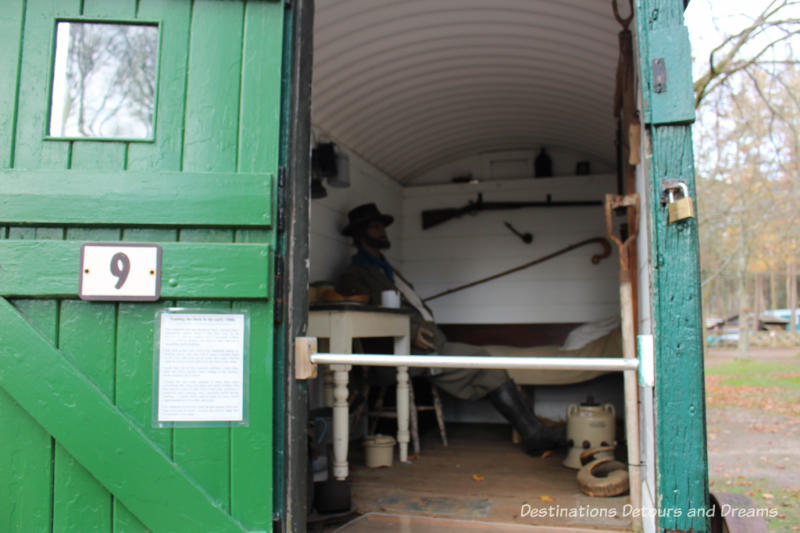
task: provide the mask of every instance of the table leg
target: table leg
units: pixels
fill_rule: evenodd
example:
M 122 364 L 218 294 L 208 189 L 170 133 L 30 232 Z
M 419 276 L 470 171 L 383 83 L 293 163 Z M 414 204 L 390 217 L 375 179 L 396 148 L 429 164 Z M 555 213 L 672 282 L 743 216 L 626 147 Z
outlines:
M 348 384 L 348 375 L 351 365 L 331 365 L 334 377 L 334 389 L 333 394 L 334 398 L 333 411 L 333 474 L 335 479 L 342 480 L 347 478 L 349 471 L 348 461 L 349 427 Z
M 409 397 L 408 392 L 409 382 L 408 367 L 397 367 L 397 421 L 398 427 L 397 438 L 399 446 L 399 457 L 401 462 L 407 462 L 408 458 L 409 426 Z M 394 342 L 394 353 L 401 355 L 410 354 L 410 333 L 401 337 L 395 337 Z
M 397 366 L 397 382 L 396 393 L 397 397 L 396 401 L 397 407 L 397 439 L 399 446 L 399 458 L 401 462 L 408 462 L 409 426 L 409 380 L 408 367 L 402 366 Z
M 322 402 L 325 407 L 333 407 L 334 403 L 334 373 L 332 369 L 329 365 L 322 365 L 323 381 L 322 390 L 323 388 Z

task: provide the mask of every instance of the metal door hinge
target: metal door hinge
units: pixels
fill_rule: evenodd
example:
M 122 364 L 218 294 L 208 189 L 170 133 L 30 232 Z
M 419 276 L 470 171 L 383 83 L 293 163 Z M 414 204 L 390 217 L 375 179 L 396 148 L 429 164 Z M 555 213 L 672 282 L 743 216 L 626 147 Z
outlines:
M 275 258 L 274 291 L 273 295 L 274 301 L 274 318 L 275 324 L 281 324 L 282 322 L 284 305 L 284 268 L 283 257 L 276 255 Z
M 285 218 L 286 216 L 286 168 L 282 166 L 278 168 L 277 207 L 277 228 L 278 232 L 284 232 L 286 224 Z
M 666 84 L 667 80 L 667 76 L 664 58 L 654 58 L 651 63 L 653 84 L 653 89 L 655 93 L 664 93 L 667 89 Z

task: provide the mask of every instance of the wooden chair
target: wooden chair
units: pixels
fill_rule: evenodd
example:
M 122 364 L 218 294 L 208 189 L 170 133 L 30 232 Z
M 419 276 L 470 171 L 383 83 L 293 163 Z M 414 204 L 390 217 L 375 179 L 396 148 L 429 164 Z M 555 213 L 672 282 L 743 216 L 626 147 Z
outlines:
M 433 411 L 436 415 L 440 436 L 444 446 L 448 445 L 441 400 L 438 391 L 434 385 L 423 378 L 412 378 L 409 388 L 409 411 L 410 434 L 414 455 L 420 455 L 420 445 L 418 423 L 419 413 L 425 411 Z M 374 434 L 380 418 L 397 418 L 397 413 L 394 407 L 385 408 L 384 401 L 387 392 L 391 387 L 387 385 L 380 385 L 374 411 L 368 411 L 368 417 L 374 417 L 370 429 L 370 433 Z M 415 400 L 414 383 L 420 381 L 421 379 L 431 388 L 432 404 L 428 405 L 418 405 Z

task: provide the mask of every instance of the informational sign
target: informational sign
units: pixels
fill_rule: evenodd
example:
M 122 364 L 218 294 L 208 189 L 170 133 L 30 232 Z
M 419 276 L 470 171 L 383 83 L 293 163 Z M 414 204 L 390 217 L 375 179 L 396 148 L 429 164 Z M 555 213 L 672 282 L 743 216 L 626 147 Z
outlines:
M 212 425 L 216 423 L 230 423 L 247 424 L 247 378 L 249 317 L 245 311 L 185 309 L 170 309 L 157 312 L 156 354 L 154 367 L 155 379 L 155 425 L 160 427 L 174 425 Z
M 160 296 L 161 262 L 161 247 L 157 245 L 113 243 L 89 243 L 82 245 L 79 285 L 79 297 L 84 300 L 117 301 L 157 301 Z

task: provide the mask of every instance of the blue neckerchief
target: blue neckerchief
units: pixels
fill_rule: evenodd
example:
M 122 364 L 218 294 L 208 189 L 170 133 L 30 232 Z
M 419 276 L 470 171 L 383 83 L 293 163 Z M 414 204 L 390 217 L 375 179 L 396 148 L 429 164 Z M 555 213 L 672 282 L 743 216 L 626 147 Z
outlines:
M 390 264 L 381 255 L 380 259 L 374 257 L 363 249 L 359 247 L 358 252 L 352 259 L 352 264 L 364 266 L 375 266 L 381 268 L 392 282 L 394 281 L 394 273 Z

